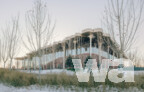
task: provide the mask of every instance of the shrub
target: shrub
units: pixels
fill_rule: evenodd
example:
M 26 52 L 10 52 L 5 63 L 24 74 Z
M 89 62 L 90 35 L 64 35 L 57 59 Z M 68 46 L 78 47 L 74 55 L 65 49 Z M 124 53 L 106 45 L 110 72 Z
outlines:
M 69 57 L 66 59 L 66 68 L 70 69 L 74 69 L 74 66 L 72 61 L 72 57 L 71 56 L 67 56 Z
M 28 86 L 31 85 L 36 84 L 38 80 L 35 75 L 21 72 L 10 70 L 12 71 L 5 69 L 0 69 L 0 80 L 1 82 L 9 84 L 16 87 L 24 86 Z

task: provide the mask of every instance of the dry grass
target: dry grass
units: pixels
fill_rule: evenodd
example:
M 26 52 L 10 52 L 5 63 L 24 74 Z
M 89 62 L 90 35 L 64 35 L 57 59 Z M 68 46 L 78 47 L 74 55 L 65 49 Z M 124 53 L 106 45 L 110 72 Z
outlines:
M 107 77 L 104 83 L 102 83 L 94 82 L 94 80 L 93 76 L 90 76 L 90 78 L 89 82 L 83 83 L 78 82 L 78 80 L 76 76 L 77 75 L 67 75 L 64 73 L 60 74 L 51 74 L 43 75 L 42 80 L 42 85 L 47 85 L 45 84 L 50 85 L 63 85 L 70 86 L 70 85 L 82 87 L 86 88 L 87 87 L 98 87 L 100 85 L 114 87 L 124 88 L 135 87 L 144 89 L 144 75 L 135 75 L 135 82 L 131 82 L 127 83 L 129 82 L 114 83 L 108 80 L 108 79 Z
M 51 85 L 68 86 L 76 86 L 84 88 L 94 87 L 98 87 L 100 85 L 113 87 L 124 88 L 135 87 L 144 89 L 144 75 L 135 75 L 135 82 L 131 83 L 122 82 L 120 83 L 116 83 L 118 84 L 110 82 L 106 77 L 106 79 L 104 83 L 100 83 L 94 82 L 93 76 L 90 76 L 90 78 L 89 82 L 85 83 L 82 83 L 78 82 L 78 80 L 76 76 L 77 75 L 67 75 L 64 73 L 60 73 L 62 74 L 50 74 L 42 75 L 41 78 L 41 85 Z M 36 77 L 37 75 L 25 73 L 23 73 L 16 71 L 11 71 L 3 69 L 0 69 L 0 81 L 4 83 L 10 84 L 10 85 L 18 87 L 21 86 L 27 86 L 35 84 L 39 84 L 37 77 Z
M 23 73 L 11 70 L 12 71 L 5 69 L 0 69 L 0 82 L 1 82 L 12 85 L 13 86 L 18 86 L 16 87 L 23 86 L 27 86 L 32 85 L 37 83 L 37 79 L 36 76 L 35 76 L 32 74 Z

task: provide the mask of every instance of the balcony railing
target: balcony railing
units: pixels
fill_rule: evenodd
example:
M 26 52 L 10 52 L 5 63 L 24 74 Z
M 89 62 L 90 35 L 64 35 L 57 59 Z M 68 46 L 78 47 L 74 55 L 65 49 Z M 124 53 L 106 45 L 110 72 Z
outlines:
M 53 53 L 43 55 L 41 58 L 41 59 L 43 63 L 47 63 L 59 58 L 64 57 L 64 52 L 62 51 L 60 51 L 53 54 Z M 102 50 L 101 51 L 101 56 L 109 59 L 116 59 L 116 57 L 110 54 L 109 54 L 106 52 Z M 82 49 L 78 48 L 77 51 L 77 55 L 88 53 L 90 52 L 90 48 L 88 47 L 89 48 L 84 49 L 86 48 L 80 48 Z M 76 55 L 76 53 L 75 49 L 71 49 L 73 50 L 66 50 L 66 56 L 72 55 L 72 56 Z M 40 61 L 38 57 L 33 57 L 31 63 L 33 62 L 37 64 L 35 65 L 38 66 L 39 65 L 39 61 Z M 92 47 L 92 54 L 97 54 L 98 56 L 99 52 L 99 49 L 95 47 Z M 29 65 L 29 63 L 30 63 L 28 59 L 24 60 L 23 59 L 23 64 L 25 64 L 25 66 Z

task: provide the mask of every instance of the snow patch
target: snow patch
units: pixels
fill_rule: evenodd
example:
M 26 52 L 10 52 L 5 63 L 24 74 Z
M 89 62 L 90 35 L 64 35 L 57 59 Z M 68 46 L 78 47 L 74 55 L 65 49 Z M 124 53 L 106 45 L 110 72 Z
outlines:
M 75 74 L 75 72 L 66 70 L 67 69 L 54 69 L 50 70 L 41 70 L 40 73 L 43 74 L 55 74 L 66 73 L 67 75 L 71 75 Z M 30 70 L 32 71 L 28 70 L 19 70 L 22 72 L 30 73 L 39 74 L 39 70 Z
M 135 88 L 137 87 L 131 88 L 131 87 L 127 89 L 118 88 L 106 86 L 107 87 L 102 86 L 102 85 L 95 88 L 86 88 L 88 89 L 84 88 L 82 90 L 82 88 L 71 86 L 71 87 L 55 86 L 45 86 L 39 87 L 41 86 L 34 85 L 27 87 L 16 88 L 11 86 L 7 86 L 2 84 L 0 84 L 0 92 L 143 92 L 143 90 L 141 89 Z

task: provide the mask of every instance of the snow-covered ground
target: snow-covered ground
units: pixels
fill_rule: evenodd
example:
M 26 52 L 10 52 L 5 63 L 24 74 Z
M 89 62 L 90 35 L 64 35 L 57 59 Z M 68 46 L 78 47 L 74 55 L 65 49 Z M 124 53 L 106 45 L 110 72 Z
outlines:
M 139 89 L 135 87 L 133 88 L 123 89 L 119 88 L 115 88 L 107 86 L 106 86 L 105 91 L 103 86 L 101 86 L 94 88 L 84 89 L 76 87 L 73 87 L 73 86 L 65 88 L 66 87 L 60 86 L 44 86 L 40 87 L 36 85 L 34 85 L 27 87 L 16 88 L 14 87 L 1 84 L 0 85 L 0 92 L 144 92 L 144 90 L 143 89 Z M 41 74 L 54 74 L 54 73 L 58 74 L 64 72 L 69 75 L 72 75 L 76 73 L 71 71 L 59 69 L 55 69 L 53 70 L 43 70 L 42 69 Z M 142 74 L 144 75 L 144 71 L 135 71 L 135 75 Z M 35 71 L 31 71 L 31 73 L 33 73 L 37 74 L 40 72 L 37 70 Z M 21 72 L 25 72 L 30 73 L 30 71 L 26 71 L 20 70 Z
M 41 70 L 41 74 L 59 74 L 64 72 L 65 73 L 69 75 L 71 75 L 75 74 L 75 72 L 62 69 L 53 69 L 51 70 Z M 30 70 L 20 70 L 21 72 L 31 73 L 38 74 L 40 72 L 37 70 L 33 70 L 30 72 Z M 144 75 L 144 71 L 135 71 L 135 73 L 134 71 L 135 75 L 140 75 L 138 74 L 143 75 Z
M 16 88 L 11 86 L 7 86 L 2 84 L 0 84 L 0 92 L 144 92 L 144 90 L 136 88 L 137 87 L 125 89 L 118 88 L 108 87 L 108 85 L 105 89 L 103 86 L 95 87 L 97 88 L 84 89 L 76 87 L 69 87 L 65 88 L 61 86 L 58 87 L 54 86 L 45 86 L 41 87 L 34 85 L 28 87 Z
M 135 75 L 144 75 L 144 71 L 135 71 L 135 73 L 134 71 Z
M 71 75 L 75 74 L 75 72 L 62 69 L 53 69 L 51 70 L 41 70 L 40 73 L 43 74 L 55 74 L 66 73 L 67 75 Z M 30 72 L 30 70 L 20 70 L 21 72 L 31 73 L 38 74 L 39 72 L 39 70 L 33 70 Z

